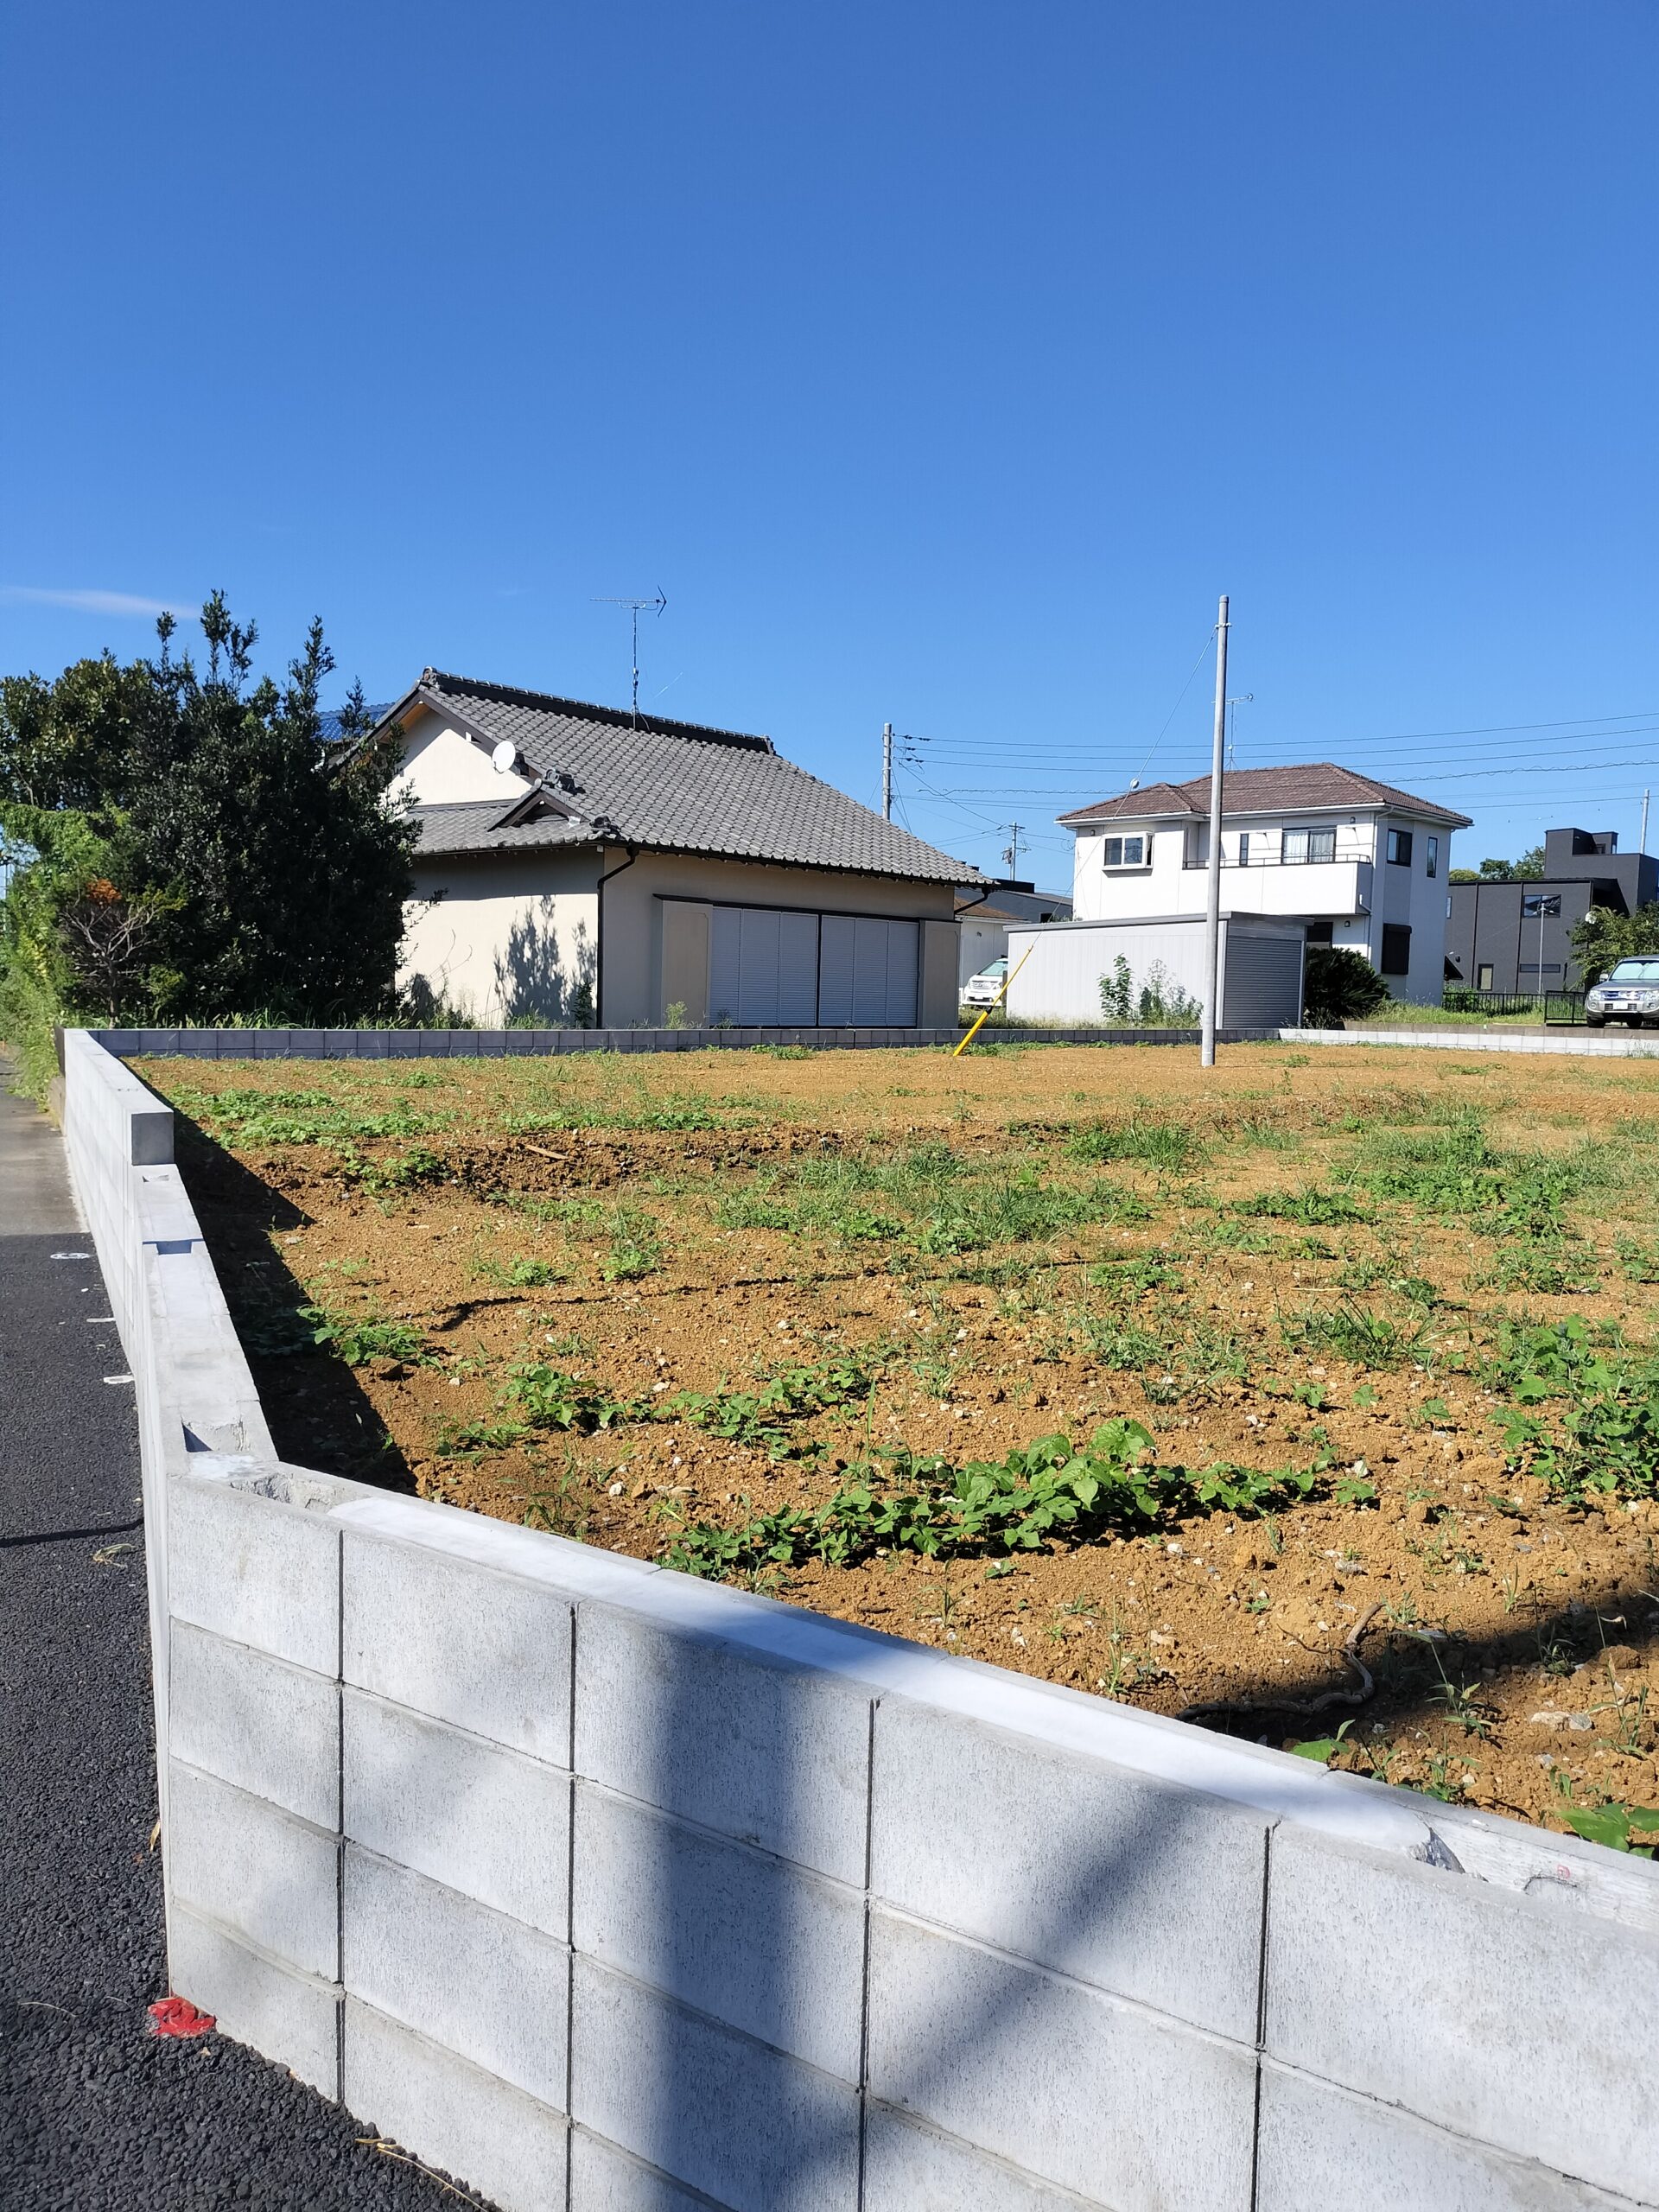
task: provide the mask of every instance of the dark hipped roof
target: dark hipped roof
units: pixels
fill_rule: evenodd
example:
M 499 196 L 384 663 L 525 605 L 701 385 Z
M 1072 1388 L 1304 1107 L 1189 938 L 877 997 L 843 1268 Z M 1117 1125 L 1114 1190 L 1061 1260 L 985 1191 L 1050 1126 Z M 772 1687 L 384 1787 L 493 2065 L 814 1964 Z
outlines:
M 539 786 L 537 794 L 478 805 L 417 808 L 423 854 L 479 851 L 527 843 L 607 842 L 939 882 L 981 884 L 980 872 L 931 846 L 779 755 L 768 738 L 641 715 L 636 726 L 629 712 L 427 670 L 412 691 L 383 718 L 389 722 L 424 704 L 486 744 L 510 741 Z
M 1471 818 L 1338 765 L 1325 762 L 1232 771 L 1224 777 L 1223 800 L 1226 814 L 1384 806 L 1402 809 L 1459 827 L 1469 827 Z M 1100 821 L 1182 816 L 1208 817 L 1211 779 L 1205 775 L 1176 785 L 1161 781 L 1058 817 L 1065 826 L 1083 827 Z

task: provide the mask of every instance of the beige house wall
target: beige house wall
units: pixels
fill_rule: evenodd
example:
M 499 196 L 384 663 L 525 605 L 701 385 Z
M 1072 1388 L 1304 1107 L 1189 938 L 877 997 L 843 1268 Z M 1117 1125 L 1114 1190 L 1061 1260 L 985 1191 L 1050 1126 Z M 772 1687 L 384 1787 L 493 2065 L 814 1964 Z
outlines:
M 708 1015 L 708 915 L 664 900 L 736 904 L 924 921 L 933 925 L 922 930 L 920 1024 L 949 1027 L 957 1020 L 956 929 L 952 886 L 702 856 L 643 852 L 627 867 L 626 852 L 612 847 L 606 851 L 605 871 L 619 870 L 602 889 L 604 930 L 601 1016 L 605 1027 L 658 1026 L 669 1003 L 683 1003 L 692 1023 Z
M 444 857 L 415 864 L 415 896 L 408 905 L 400 985 L 408 989 L 419 977 L 435 997 L 444 997 L 485 1026 L 505 1026 L 530 1014 L 553 1027 L 593 1022 L 598 983 L 598 855 L 594 849 L 559 854 L 533 849 Z
M 404 772 L 391 796 L 411 804 L 435 804 L 499 801 L 504 808 L 531 788 L 530 782 L 518 772 L 499 772 L 493 766 L 491 748 L 482 747 L 429 709 L 420 709 L 405 720 Z

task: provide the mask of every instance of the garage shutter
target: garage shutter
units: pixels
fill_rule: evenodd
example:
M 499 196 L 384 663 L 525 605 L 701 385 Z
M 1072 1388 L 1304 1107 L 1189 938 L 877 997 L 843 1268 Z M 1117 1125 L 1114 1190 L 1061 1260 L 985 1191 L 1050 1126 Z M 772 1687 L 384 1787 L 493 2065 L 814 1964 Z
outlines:
M 919 925 L 915 922 L 715 905 L 709 908 L 709 1012 L 710 1020 L 744 1027 L 803 1026 L 912 1027 L 918 1021 Z
M 823 918 L 818 1019 L 823 1026 L 910 1027 L 917 1021 L 919 932 L 917 922 L 826 915 Z
M 717 906 L 711 909 L 709 954 L 709 1017 L 744 1026 L 813 1025 L 817 1020 L 819 917 L 815 913 Z

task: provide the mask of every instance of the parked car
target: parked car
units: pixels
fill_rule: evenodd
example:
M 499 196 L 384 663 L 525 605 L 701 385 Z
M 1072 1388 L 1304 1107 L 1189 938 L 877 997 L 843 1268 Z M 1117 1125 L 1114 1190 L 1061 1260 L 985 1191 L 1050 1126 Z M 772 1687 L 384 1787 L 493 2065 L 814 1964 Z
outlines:
M 1620 959 L 1605 978 L 1590 988 L 1586 996 L 1586 1024 L 1593 1027 L 1604 1027 L 1610 1021 L 1625 1021 L 1630 1027 L 1659 1026 L 1659 957 Z
M 988 1007 L 995 1004 L 1006 980 L 1009 963 L 1007 957 L 1001 957 L 969 978 L 961 989 L 960 1001 L 962 1006 L 978 1008 Z

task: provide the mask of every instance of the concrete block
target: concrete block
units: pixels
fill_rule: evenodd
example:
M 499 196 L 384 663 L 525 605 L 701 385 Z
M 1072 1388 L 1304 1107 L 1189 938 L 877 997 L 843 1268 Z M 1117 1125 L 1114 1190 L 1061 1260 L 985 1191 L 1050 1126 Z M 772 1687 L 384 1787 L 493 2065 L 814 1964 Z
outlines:
M 606 1786 L 850 1884 L 862 1885 L 866 1848 L 869 1701 L 868 1694 L 813 1669 L 611 1607 L 583 1605 L 578 1631 L 580 1684 L 575 1718 L 576 1764 L 580 1773 Z
M 571 2173 L 569 2212 L 709 2212 L 717 2200 L 681 2188 L 667 2177 L 609 2143 L 577 2127 L 572 2130 L 570 2147 Z
M 1263 1814 L 901 1700 L 885 1699 L 876 1709 L 872 1789 L 872 1891 L 908 1912 L 1237 2040 L 1254 2042 L 1259 2001 L 1268 1819 Z
M 342 2101 L 354 2115 L 472 2192 L 482 2192 L 502 2212 L 566 2212 L 568 2129 L 564 2117 L 352 1996 L 346 2000 Z
M 331 1981 L 338 1978 L 339 1838 L 175 1758 L 169 1775 L 164 1861 L 170 1895 L 290 1965 Z
M 551 2107 L 564 2107 L 569 2018 L 569 1951 L 563 1945 L 423 1877 L 348 1844 L 345 1854 L 341 1913 L 341 1979 L 353 1994 Z
M 331 1680 L 176 1620 L 169 1637 L 169 1747 L 173 1757 L 251 1792 L 325 1829 L 339 1826 L 340 1703 L 337 1685 Z
M 1081 2201 L 1071 2194 L 1056 2191 L 988 2154 L 873 2101 L 867 2110 L 862 2212 L 1077 2212 Z
M 1651 2052 L 1659 2037 L 1659 1937 L 1548 1901 L 1287 1826 L 1274 1834 L 1270 1856 L 1265 2041 L 1269 2054 L 1304 2071 L 1395 2104 L 1448 2129 L 1640 2200 L 1659 2176 L 1659 2105 L 1650 2094 Z
M 574 1961 L 572 2024 L 572 2108 L 575 2120 L 673 2179 L 737 2212 L 853 2212 L 858 2196 L 859 2100 L 854 2089 L 579 1956 Z
M 1431 2125 L 1399 2110 L 1268 2063 L 1262 2069 L 1256 2212 L 1374 2212 L 1376 2207 L 1433 2207 L 1433 2212 L 1636 2212 L 1631 2202 Z
M 168 1970 L 171 1989 L 215 2018 L 219 2031 L 285 2068 L 332 2101 L 339 2095 L 339 1989 L 334 1985 L 283 1965 L 175 1902 L 168 1913 Z
M 571 1605 L 546 1586 L 421 1546 L 371 1537 L 346 1524 L 342 1567 L 342 1673 L 346 1682 L 554 1764 L 569 1765 Z
M 359 1844 L 561 1940 L 569 1939 L 569 1911 L 570 1778 L 569 1773 L 354 1690 L 344 1694 L 343 1822 L 346 1834 Z
M 870 2094 L 1033 2176 L 1119 2212 L 1246 2212 L 1250 2203 L 1255 2077 L 1255 2052 L 880 1909 L 871 1913 L 868 2079 Z
M 175 1617 L 331 1678 L 339 1673 L 339 1532 L 324 1516 L 217 1481 L 186 1474 L 175 1477 L 168 1497 L 169 1599 Z
M 862 2007 L 863 1899 L 861 1895 L 768 1854 L 683 1825 L 634 1802 L 579 1783 L 573 1866 L 573 1929 L 576 1948 L 611 1967 L 855 2084 L 858 2080 Z

